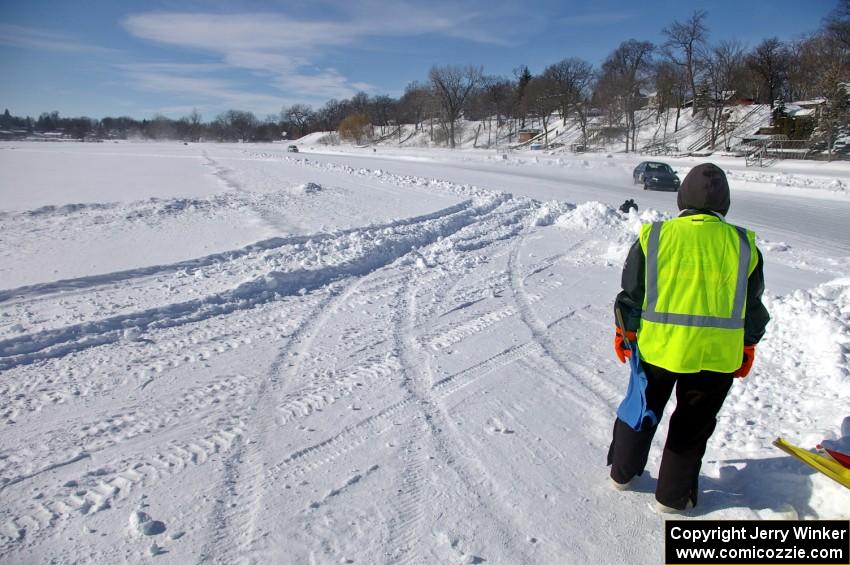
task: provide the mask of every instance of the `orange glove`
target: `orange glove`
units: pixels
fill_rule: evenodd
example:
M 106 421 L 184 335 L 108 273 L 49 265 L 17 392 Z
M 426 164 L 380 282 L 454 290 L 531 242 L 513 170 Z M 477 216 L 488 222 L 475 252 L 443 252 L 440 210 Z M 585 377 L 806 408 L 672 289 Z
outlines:
M 630 358 L 631 354 L 631 349 L 625 343 L 621 329 L 617 326 L 614 341 L 615 353 L 622 364 L 626 362 L 626 358 Z M 626 331 L 626 337 L 631 344 L 636 343 L 637 339 L 636 331 Z
M 733 375 L 737 378 L 745 378 L 749 373 L 753 364 L 755 356 L 755 344 L 750 345 L 744 344 L 743 361 L 741 366 Z

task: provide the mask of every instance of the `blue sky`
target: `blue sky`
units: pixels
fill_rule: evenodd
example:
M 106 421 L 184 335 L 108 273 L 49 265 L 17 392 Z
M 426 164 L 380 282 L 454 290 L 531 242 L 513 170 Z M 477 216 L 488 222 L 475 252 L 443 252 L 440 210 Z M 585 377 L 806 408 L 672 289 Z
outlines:
M 734 38 L 751 47 L 769 35 L 788 40 L 816 29 L 836 0 L 715 1 L 702 3 L 679 1 L 533 1 L 349 1 L 99 0 L 0 0 L 0 107 L 22 116 L 55 110 L 64 115 L 151 117 L 156 112 L 179 118 L 197 107 L 206 120 L 229 108 L 252 111 L 262 118 L 298 101 L 318 107 L 331 98 L 348 98 L 358 91 L 399 96 L 410 81 L 424 81 L 431 65 L 481 64 L 487 74 L 511 76 L 514 69 L 525 63 L 534 73 L 565 57 L 581 57 L 597 65 L 622 41 L 631 38 L 661 43 L 661 30 L 674 20 L 687 18 L 695 9 L 706 9 L 711 42 Z

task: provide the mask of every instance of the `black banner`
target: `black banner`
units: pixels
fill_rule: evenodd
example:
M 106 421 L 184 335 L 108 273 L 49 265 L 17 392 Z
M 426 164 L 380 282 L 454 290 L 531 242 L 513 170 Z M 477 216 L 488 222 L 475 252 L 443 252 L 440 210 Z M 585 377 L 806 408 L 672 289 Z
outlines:
M 827 521 L 715 521 L 669 520 L 665 522 L 665 564 L 670 565 L 701 565 L 705 564 L 766 565 L 780 564 L 793 565 L 850 565 L 850 521 Z

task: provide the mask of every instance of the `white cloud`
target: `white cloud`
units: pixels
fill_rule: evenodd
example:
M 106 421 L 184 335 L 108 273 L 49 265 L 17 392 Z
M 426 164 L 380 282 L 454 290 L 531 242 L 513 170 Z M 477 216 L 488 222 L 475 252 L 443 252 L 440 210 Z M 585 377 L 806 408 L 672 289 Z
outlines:
M 189 76 L 186 71 L 206 72 L 214 70 L 205 65 L 176 65 L 143 64 L 119 66 L 125 71 L 129 83 L 140 90 L 149 92 L 173 94 L 185 98 L 193 106 L 222 110 L 230 108 L 235 109 L 247 109 L 261 113 L 278 113 L 283 105 L 294 103 L 296 99 L 259 93 L 244 89 L 232 81 L 220 78 L 207 76 Z
M 353 83 L 334 69 L 325 69 L 315 74 L 308 74 L 300 73 L 280 77 L 275 81 L 277 86 L 282 90 L 291 90 L 297 92 L 308 92 L 321 99 L 338 98 L 347 98 L 352 96 L 359 90 L 371 90 L 372 86 L 365 83 Z
M 597 12 L 566 17 L 558 20 L 560 24 L 570 26 L 577 26 L 599 24 L 606 24 L 615 23 L 628 20 L 634 17 L 633 13 L 621 12 Z
M 153 12 L 128 16 L 122 24 L 134 36 L 166 44 L 223 52 L 239 51 L 244 52 L 303 48 L 318 45 L 341 45 L 349 43 L 357 35 L 357 31 L 349 25 L 327 22 L 298 21 L 281 14 L 209 14 Z
M 251 71 L 268 79 L 268 83 L 285 94 L 316 102 L 322 99 L 352 97 L 357 91 L 372 88 L 364 82 L 354 82 L 334 68 L 321 68 L 316 66 L 328 49 L 357 45 L 368 38 L 385 37 L 413 37 L 432 33 L 476 42 L 505 44 L 506 40 L 498 33 L 492 33 L 473 24 L 478 14 L 463 13 L 456 7 L 424 7 L 404 2 L 378 2 L 367 0 L 342 7 L 352 13 L 338 19 L 297 19 L 278 13 L 222 14 L 152 12 L 129 15 L 121 24 L 134 36 L 166 45 L 199 50 L 218 55 L 222 65 Z M 173 85 L 178 86 L 182 82 L 174 80 Z M 195 83 L 185 81 L 188 87 Z
M 118 64 L 114 67 L 130 72 L 144 72 L 142 71 L 181 74 L 198 74 L 218 72 L 229 69 L 227 65 L 216 63 L 130 63 L 128 64 Z
M 64 51 L 94 53 L 114 53 L 114 50 L 84 43 L 60 34 L 33 28 L 8 24 L 0 24 L 0 44 L 16 47 L 29 48 L 52 51 Z

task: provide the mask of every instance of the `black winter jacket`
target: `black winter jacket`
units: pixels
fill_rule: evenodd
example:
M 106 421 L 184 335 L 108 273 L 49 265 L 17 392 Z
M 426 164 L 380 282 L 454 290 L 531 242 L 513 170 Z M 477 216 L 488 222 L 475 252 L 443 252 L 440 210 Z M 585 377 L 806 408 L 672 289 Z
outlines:
M 615 302 L 615 313 L 618 308 L 622 314 L 627 331 L 638 331 L 640 322 L 645 293 L 645 256 L 639 240 L 634 243 L 629 252 L 622 273 L 622 290 L 617 296 Z M 758 260 L 757 265 L 748 280 L 745 318 L 744 339 L 745 344 L 757 344 L 765 333 L 765 329 L 770 317 L 766 308 L 763 304 L 761 298 L 765 288 L 763 270 L 763 258 L 761 253 L 757 248 Z M 701 212 L 683 212 L 683 216 Z

